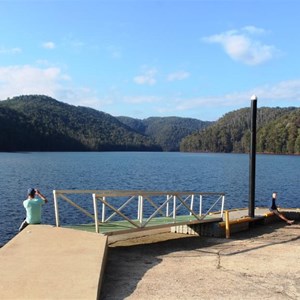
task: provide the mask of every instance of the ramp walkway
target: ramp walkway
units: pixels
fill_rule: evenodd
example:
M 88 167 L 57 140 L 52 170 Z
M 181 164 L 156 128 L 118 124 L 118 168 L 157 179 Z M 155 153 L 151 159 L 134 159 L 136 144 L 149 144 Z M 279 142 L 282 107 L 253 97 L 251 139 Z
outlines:
M 97 299 L 101 286 L 101 278 L 105 263 L 107 247 L 107 237 L 99 234 L 92 233 L 75 230 L 44 225 L 30 225 L 18 234 L 0 250 L 0 299 L 68 299 Z
M 128 191 L 106 190 L 53 190 L 55 208 L 56 226 L 60 226 L 60 215 L 65 212 L 60 212 L 59 206 L 67 203 L 93 221 L 88 224 L 72 224 L 71 227 L 83 230 L 100 232 L 107 235 L 123 234 L 179 225 L 222 221 L 225 199 L 225 193 L 210 192 L 172 191 L 167 192 L 163 191 L 144 191 L 138 190 Z M 65 221 L 68 217 L 65 213 L 64 217 Z

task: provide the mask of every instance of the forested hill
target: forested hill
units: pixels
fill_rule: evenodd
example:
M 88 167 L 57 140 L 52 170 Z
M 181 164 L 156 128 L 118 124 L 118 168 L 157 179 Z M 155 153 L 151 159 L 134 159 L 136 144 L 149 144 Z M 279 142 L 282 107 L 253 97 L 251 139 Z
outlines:
M 161 147 L 157 145 L 148 137 L 134 131 L 114 117 L 110 115 L 90 108 L 82 107 L 78 107 L 60 102 L 47 96 L 32 95 L 30 96 L 22 96 L 2 101 L 0 101 L 0 151 L 117 151 L 115 150 L 161 151 Z
M 70 105 L 42 95 L 19 96 L 11 99 L 0 101 L 0 151 L 178 151 L 180 143 L 180 151 L 200 152 L 248 152 L 250 141 L 250 107 L 230 112 L 216 122 L 204 122 L 196 119 L 173 117 L 167 117 L 163 118 L 153 117 L 143 120 L 126 117 L 114 117 L 106 113 L 89 108 Z M 258 108 L 257 123 L 257 152 L 266 153 L 291 154 L 300 154 L 300 108 L 265 108 Z
M 144 120 L 127 117 L 122 116 L 117 118 L 131 128 L 135 130 L 135 131 L 153 138 L 154 141 L 162 147 L 164 151 L 179 151 L 179 148 L 181 140 L 188 135 L 189 135 L 212 124 L 212 122 L 203 121 L 191 118 L 171 117 L 151 117 Z
M 184 138 L 180 146 L 180 151 L 194 152 L 198 151 L 203 152 L 249 152 L 250 138 L 250 108 L 245 108 L 228 113 L 221 118 L 213 125 L 203 130 Z M 264 107 L 258 109 L 257 116 L 257 152 L 264 153 L 289 154 L 300 154 L 300 108 L 291 107 L 287 108 L 270 108 Z
M 18 96 L 7 100 L 0 101 L 0 151 L 179 151 L 179 145 L 182 138 L 201 128 L 212 123 L 194 119 L 173 117 L 161 118 L 152 118 L 141 120 L 125 117 L 116 118 L 106 113 L 89 108 L 70 105 L 42 95 Z

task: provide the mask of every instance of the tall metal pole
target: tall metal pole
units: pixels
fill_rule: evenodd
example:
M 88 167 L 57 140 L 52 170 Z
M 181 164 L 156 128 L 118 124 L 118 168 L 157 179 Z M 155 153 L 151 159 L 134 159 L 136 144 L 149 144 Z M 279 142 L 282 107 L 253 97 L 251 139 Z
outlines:
M 251 139 L 250 143 L 249 176 L 249 203 L 248 212 L 249 216 L 253 218 L 255 214 L 255 182 L 256 160 L 256 127 L 257 105 L 257 98 L 254 94 L 251 98 Z

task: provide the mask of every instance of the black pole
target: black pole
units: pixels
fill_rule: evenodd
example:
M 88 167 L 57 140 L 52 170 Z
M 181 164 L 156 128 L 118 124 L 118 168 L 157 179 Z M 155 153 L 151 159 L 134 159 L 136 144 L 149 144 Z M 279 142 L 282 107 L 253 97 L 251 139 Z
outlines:
M 257 98 L 254 94 L 251 98 L 251 141 L 250 145 L 249 176 L 249 203 L 248 212 L 249 216 L 253 218 L 255 214 L 255 178 L 256 156 L 256 127 L 257 105 Z

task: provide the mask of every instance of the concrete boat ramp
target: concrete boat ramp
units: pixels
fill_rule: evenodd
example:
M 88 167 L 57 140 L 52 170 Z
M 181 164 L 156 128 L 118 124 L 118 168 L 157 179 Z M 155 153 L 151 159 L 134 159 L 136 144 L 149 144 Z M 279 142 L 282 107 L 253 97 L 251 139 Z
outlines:
M 26 228 L 0 249 L 0 299 L 99 299 L 103 274 L 105 266 L 109 239 L 110 237 L 100 234 L 67 228 L 55 227 L 47 225 L 31 225 Z M 256 218 L 250 221 L 247 217 L 248 210 L 234 210 L 230 211 L 230 221 L 237 231 L 246 229 L 245 224 L 251 224 L 255 221 L 267 222 L 265 221 L 274 217 L 269 214 L 267 209 L 263 208 L 255 211 Z M 224 222 L 219 222 L 212 224 L 214 233 L 216 226 L 224 233 Z M 130 234 L 120 236 L 121 239 L 130 238 Z M 291 213 L 299 215 L 299 210 L 295 210 Z M 153 231 L 149 230 L 143 235 L 149 235 Z M 115 240 L 118 236 L 115 235 L 111 237 Z M 165 227 L 164 231 L 171 230 Z M 207 227 L 209 223 L 203 223 Z
M 97 299 L 101 284 L 102 269 L 105 263 L 107 247 L 107 237 L 103 235 L 64 228 L 60 228 L 44 225 L 31 225 L 26 228 L 3 247 L 0 251 L 0 299 Z

